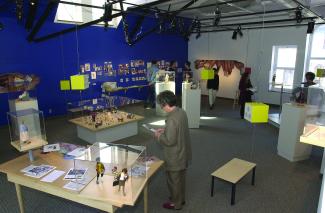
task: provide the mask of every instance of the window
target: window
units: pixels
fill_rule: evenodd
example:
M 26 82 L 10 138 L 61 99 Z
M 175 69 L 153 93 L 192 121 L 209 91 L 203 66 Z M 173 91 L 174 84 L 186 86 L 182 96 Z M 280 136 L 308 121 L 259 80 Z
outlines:
M 319 26 L 315 29 L 313 34 L 310 34 L 308 38 L 307 39 L 307 46 L 308 48 L 306 56 L 305 67 L 304 71 L 307 72 L 311 72 L 316 73 L 317 68 L 325 68 L 325 26 L 321 25 L 322 26 Z M 303 81 L 305 80 L 303 74 Z
M 270 75 L 270 82 L 273 82 L 270 85 L 269 89 L 275 91 L 280 91 L 278 90 L 282 87 L 282 85 L 285 90 L 290 90 L 293 88 L 293 84 L 295 69 L 297 50 L 297 46 L 295 45 L 286 45 L 284 46 L 273 46 L 272 55 L 272 59 Z
M 80 24 L 86 23 L 100 18 L 104 15 L 104 10 L 99 8 L 83 7 L 80 6 L 61 3 L 59 3 L 55 19 L 55 22 L 61 23 Z M 65 0 L 67 1 L 75 3 L 91 5 L 96 6 L 103 6 L 107 0 Z M 119 17 L 113 18 L 112 21 L 108 22 L 109 27 L 117 28 L 122 18 L 120 15 Z M 127 2 L 138 5 L 149 3 L 156 0 L 128 0 Z M 119 13 L 120 11 L 120 3 L 113 3 L 113 10 L 112 14 Z M 125 3 L 124 2 L 123 7 L 124 11 L 125 10 L 132 5 Z M 95 26 L 103 26 L 104 24 L 102 21 Z

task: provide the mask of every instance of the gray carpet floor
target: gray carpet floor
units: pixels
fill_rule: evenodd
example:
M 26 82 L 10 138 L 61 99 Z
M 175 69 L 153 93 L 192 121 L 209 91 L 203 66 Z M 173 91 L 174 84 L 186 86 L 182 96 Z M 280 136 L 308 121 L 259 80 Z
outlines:
M 255 139 L 252 140 L 253 126 L 244 120 L 239 119 L 239 109 L 232 109 L 232 101 L 228 100 L 218 99 L 215 106 L 211 111 L 207 106 L 206 99 L 202 99 L 201 115 L 214 119 L 202 119 L 200 129 L 190 129 L 193 153 L 193 160 L 187 174 L 187 194 L 186 204 L 180 212 L 199 213 L 223 212 L 227 213 L 236 212 L 250 213 L 255 212 L 309 212 L 316 212 L 321 184 L 319 173 L 321 161 L 319 150 L 313 151 L 313 155 L 308 160 L 292 163 L 277 155 L 277 145 L 278 129 L 268 124 L 260 124 L 255 126 Z M 235 157 L 255 162 L 257 166 L 255 187 L 250 185 L 251 175 L 246 176 L 237 186 L 235 206 L 230 205 L 231 188 L 229 184 L 215 180 L 215 196 L 210 198 L 211 173 L 216 169 Z M 85 213 L 100 212 L 99 210 L 27 188 L 23 187 L 22 190 L 26 213 L 52 213 L 56 212 L 69 213 L 76 212 Z M 46 120 L 47 136 L 49 143 L 64 142 L 86 145 L 87 143 L 77 137 L 75 126 L 68 122 L 68 117 L 57 117 Z M 167 200 L 169 195 L 163 168 L 152 178 L 149 187 L 149 212 L 171 212 L 160 207 Z M 0 213 L 14 213 L 19 211 L 14 184 L 7 181 L 5 174 L 0 173 Z M 140 127 L 138 135 L 115 142 L 118 143 L 142 145 L 147 146 L 147 153 L 162 158 L 162 149 L 153 138 L 150 132 Z M 21 155 L 10 145 L 8 128 L 3 126 L 0 130 L 1 145 L 0 152 L 0 164 Z M 164 119 L 155 115 L 155 111 L 151 109 L 145 109 L 140 105 L 126 106 L 124 110 L 145 116 L 145 120 L 141 123 L 146 123 Z M 141 196 L 135 206 L 128 206 L 121 208 L 116 212 L 143 212 L 143 200 Z

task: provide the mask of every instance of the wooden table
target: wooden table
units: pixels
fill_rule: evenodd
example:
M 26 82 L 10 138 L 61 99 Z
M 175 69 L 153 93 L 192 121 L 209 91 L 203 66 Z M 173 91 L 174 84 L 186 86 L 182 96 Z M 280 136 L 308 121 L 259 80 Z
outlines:
M 39 179 L 26 176 L 20 170 L 30 165 L 30 164 L 27 154 L 0 165 L 0 171 L 7 174 L 8 181 L 13 182 L 15 185 L 19 204 L 20 212 L 24 213 L 24 208 L 21 190 L 21 186 L 27 187 L 47 193 L 79 203 L 98 209 L 108 212 L 114 212 L 117 208 L 121 208 L 125 205 L 134 205 L 143 190 L 144 196 L 144 213 L 148 212 L 148 181 L 159 169 L 163 165 L 163 161 L 159 160 L 152 163 L 147 173 L 147 177 L 144 184 L 140 187 L 137 190 L 132 197 L 132 203 L 127 203 L 117 200 L 103 199 L 93 188 L 93 182 L 96 182 L 95 177 L 80 193 L 62 188 L 69 181 L 65 180 L 64 181 L 62 176 L 52 183 L 43 182 Z M 45 164 L 55 166 L 57 170 L 67 171 L 71 168 L 73 168 L 73 160 L 64 160 L 61 154 L 54 152 L 46 154 L 41 154 L 40 150 L 34 151 L 35 159 L 33 163 L 35 165 Z M 89 196 L 89 192 L 94 191 L 93 196 Z
M 231 183 L 232 185 L 231 205 L 235 205 L 235 200 L 236 184 L 247 174 L 252 170 L 252 179 L 251 184 L 254 185 L 255 183 L 255 176 L 256 164 L 243 160 L 236 158 L 235 158 L 230 161 L 215 171 L 211 174 L 212 178 L 211 187 L 211 197 L 213 196 L 214 184 L 214 179 L 215 177 L 221 180 Z

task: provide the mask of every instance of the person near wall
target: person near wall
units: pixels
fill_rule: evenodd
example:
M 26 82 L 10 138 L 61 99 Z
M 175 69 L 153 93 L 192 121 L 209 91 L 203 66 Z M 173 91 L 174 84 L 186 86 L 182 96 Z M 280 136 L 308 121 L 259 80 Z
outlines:
M 170 194 L 170 201 L 163 204 L 163 208 L 176 210 L 180 210 L 185 203 L 185 189 L 186 171 L 192 156 L 191 150 L 191 146 L 187 116 L 184 110 L 176 106 L 176 97 L 173 92 L 167 90 L 160 93 L 157 97 L 157 102 L 164 111 L 168 113 L 165 129 L 156 129 L 155 136 L 158 141 L 163 147 L 164 156 L 167 180 L 167 184 Z
M 144 107 L 147 108 L 149 104 L 152 108 L 155 108 L 155 98 L 156 94 L 155 93 L 155 89 L 156 77 L 159 70 L 157 63 L 158 62 L 154 60 L 152 61 L 151 62 L 151 66 L 152 67 L 148 68 L 147 73 L 148 91 L 147 97 L 145 103 L 144 102 Z
M 307 103 L 308 91 L 308 87 L 317 84 L 314 82 L 315 76 L 316 75 L 312 72 L 307 72 L 305 75 L 305 77 L 306 81 L 301 83 L 302 85 L 302 87 L 297 87 L 294 89 L 293 89 L 291 98 L 290 98 L 293 102 L 304 104 L 302 103 Z
M 175 72 L 176 75 L 177 67 L 177 62 L 174 60 L 173 59 L 170 63 L 169 67 L 168 67 L 167 71 L 171 71 Z
M 218 73 L 220 68 L 220 65 L 219 68 L 213 68 L 214 74 L 214 78 L 212 79 L 208 79 L 207 81 L 207 85 L 209 100 L 209 104 L 211 110 L 213 108 L 215 104 L 216 94 L 219 89 L 219 77 Z
M 240 92 L 239 97 L 240 111 L 240 115 L 242 119 L 244 118 L 245 104 L 247 102 L 252 102 L 252 97 L 251 97 L 253 94 L 252 90 L 251 90 L 253 87 L 251 83 L 250 78 L 251 71 L 250 69 L 246 69 L 244 73 L 242 75 L 239 84 L 239 90 Z

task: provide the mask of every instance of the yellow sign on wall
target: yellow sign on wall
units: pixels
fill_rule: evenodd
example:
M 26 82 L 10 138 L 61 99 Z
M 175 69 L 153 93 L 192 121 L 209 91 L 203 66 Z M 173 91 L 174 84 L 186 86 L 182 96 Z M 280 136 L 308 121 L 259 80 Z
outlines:
M 325 77 L 325 69 L 318 68 L 316 72 L 316 77 Z
M 68 80 L 61 80 L 60 83 L 60 90 L 70 90 L 71 89 L 70 86 L 70 81 Z
M 71 89 L 74 90 L 84 90 L 88 88 L 89 86 L 89 75 L 72 75 L 74 76 L 70 76 L 71 85 Z
M 268 122 L 268 118 L 269 106 L 263 103 L 253 102 L 247 102 L 245 105 L 245 111 L 244 118 L 248 121 L 252 123 L 264 123 Z

